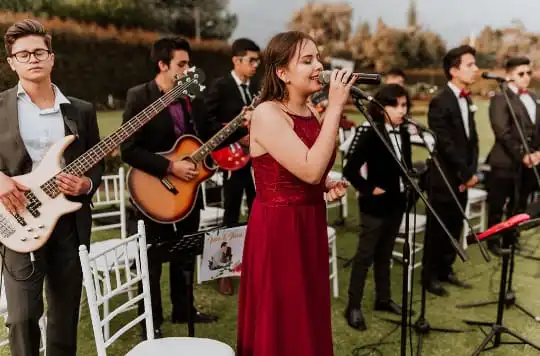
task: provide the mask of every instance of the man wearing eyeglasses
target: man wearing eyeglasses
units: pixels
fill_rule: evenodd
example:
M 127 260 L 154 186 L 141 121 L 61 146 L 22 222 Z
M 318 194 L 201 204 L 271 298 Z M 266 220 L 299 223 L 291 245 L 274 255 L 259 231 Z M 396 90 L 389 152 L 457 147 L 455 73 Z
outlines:
M 259 83 L 253 78 L 260 63 L 260 49 L 251 39 L 241 38 L 234 41 L 232 45 L 232 56 L 233 68 L 230 73 L 213 81 L 208 89 L 205 101 L 209 121 L 218 122 L 224 125 L 231 121 L 242 111 L 244 107 L 249 106 L 259 89 Z M 244 167 L 234 171 L 225 172 L 224 191 L 224 226 L 231 227 L 239 223 L 241 204 L 245 192 L 248 206 L 250 210 L 255 194 L 255 188 L 251 172 L 251 164 L 247 163 Z M 224 294 L 232 294 L 232 285 L 230 279 L 220 279 L 220 291 Z M 246 155 L 248 154 L 249 140 L 248 130 L 244 128 L 238 129 L 246 135 L 238 142 L 245 148 Z
M 9 211 L 22 210 L 26 204 L 22 191 L 27 189 L 10 178 L 31 172 L 38 165 L 49 148 L 67 135 L 74 134 L 78 138 L 64 151 L 62 163 L 68 164 L 96 144 L 99 140 L 96 112 L 92 104 L 72 97 L 67 97 L 51 81 L 51 73 L 55 59 L 51 44 L 51 37 L 39 22 L 32 20 L 24 20 L 13 25 L 6 31 L 4 39 L 9 66 L 17 74 L 19 81 L 15 87 L 0 93 L 0 125 L 3 133 L 0 137 L 0 201 Z M 3 258 L 3 275 L 7 300 L 9 335 L 11 354 L 15 356 L 38 356 L 40 347 L 40 332 L 38 323 L 44 312 L 43 285 L 46 279 L 47 315 L 47 330 L 46 351 L 48 355 L 76 355 L 77 328 L 82 282 L 82 276 L 78 254 L 78 245 L 89 245 L 91 225 L 90 200 L 96 189 L 100 184 L 104 166 L 101 162 L 81 177 L 62 173 L 56 182 L 60 191 L 70 199 L 82 203 L 81 210 L 60 217 L 47 244 L 35 252 L 32 261 L 30 255 L 16 252 L 1 245 L 0 252 Z
M 495 137 L 495 142 L 487 159 L 487 163 L 491 166 L 488 188 L 488 226 L 501 222 L 506 199 L 510 199 L 505 216 L 509 217 L 524 210 L 526 206 L 528 197 L 537 187 L 536 181 L 532 167 L 540 163 L 540 108 L 538 98 L 528 90 L 533 75 L 529 59 L 525 57 L 510 57 L 505 64 L 506 76 L 509 80 L 507 92 L 510 100 L 510 104 L 516 115 L 517 120 L 522 129 L 524 136 L 531 151 L 531 155 L 526 153 L 503 93 L 499 93 L 491 99 L 489 110 L 490 121 Z M 488 241 L 488 248 L 496 255 L 500 255 L 500 240 L 493 239 Z

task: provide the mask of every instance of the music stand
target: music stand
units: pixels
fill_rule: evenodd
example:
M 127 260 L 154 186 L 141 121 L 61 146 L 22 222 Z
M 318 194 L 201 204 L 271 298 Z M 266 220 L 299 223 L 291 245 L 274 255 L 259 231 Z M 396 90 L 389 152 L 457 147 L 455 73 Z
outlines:
M 503 325 L 503 317 L 507 294 L 506 287 L 509 275 L 508 271 L 510 256 L 514 254 L 515 248 L 515 242 L 519 234 L 520 226 L 526 226 L 526 222 L 503 233 L 502 246 L 501 250 L 502 258 L 502 267 L 499 294 L 497 305 L 497 312 L 496 323 L 488 322 L 465 320 L 468 325 L 485 326 L 491 327 L 491 331 L 486 336 L 480 345 L 474 351 L 473 356 L 479 355 L 481 352 L 496 348 L 505 344 L 526 344 L 540 351 L 540 347 L 511 330 Z M 502 341 L 501 337 L 503 333 L 510 335 L 519 340 L 519 342 L 514 342 Z M 485 348 L 491 340 L 493 342 L 493 346 Z
M 201 255 L 203 252 L 206 233 L 221 229 L 224 227 L 215 227 L 209 229 L 196 232 L 197 233 L 183 235 L 183 237 L 179 240 L 173 240 L 161 241 L 153 244 L 149 244 L 148 251 L 157 254 L 162 262 L 169 262 L 173 260 L 190 259 L 196 259 L 196 256 Z M 187 301 L 188 308 L 187 313 L 188 336 L 193 337 L 195 332 L 194 328 L 193 309 L 193 292 L 194 270 L 190 269 L 183 269 L 186 283 Z

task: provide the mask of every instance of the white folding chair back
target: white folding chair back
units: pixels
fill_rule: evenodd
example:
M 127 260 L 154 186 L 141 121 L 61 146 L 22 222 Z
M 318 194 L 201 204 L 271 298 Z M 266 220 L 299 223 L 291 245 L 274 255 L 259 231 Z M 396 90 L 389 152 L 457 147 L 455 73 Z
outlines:
M 141 355 L 186 355 L 183 350 L 189 350 L 191 355 L 234 356 L 232 349 L 223 343 L 207 339 L 187 338 L 167 338 L 154 340 L 152 314 L 148 270 L 147 250 L 144 223 L 139 220 L 137 234 L 122 240 L 116 245 L 98 255 L 89 256 L 87 249 L 83 244 L 79 248 L 79 253 L 83 275 L 83 279 L 87 297 L 98 356 L 106 356 L 106 350 L 120 337 L 129 330 L 144 321 L 146 326 L 147 340 L 134 347 L 128 354 L 132 356 Z M 104 332 L 104 326 L 120 314 L 124 312 L 141 301 L 145 304 L 143 313 L 133 318 L 111 336 L 107 337 Z M 107 316 L 101 317 L 100 308 L 106 301 L 118 296 L 125 295 L 128 290 L 136 286 L 142 282 L 142 292 L 114 309 Z M 105 265 L 113 264 L 111 274 L 105 274 L 105 282 L 102 281 L 95 266 L 101 259 L 105 259 Z M 132 271 L 127 264 L 127 251 L 134 245 L 137 251 Z
M 206 198 L 206 186 L 205 182 L 202 182 L 200 188 L 200 192 L 203 196 L 203 208 L 200 213 L 200 218 L 199 229 L 203 230 L 209 228 L 220 225 L 223 223 L 224 209 L 220 207 L 214 206 L 208 206 Z
M 126 221 L 125 194 L 125 175 L 124 168 L 120 167 L 117 175 L 107 175 L 102 177 L 102 184 L 96 191 L 93 197 L 92 202 L 94 207 L 92 213 L 92 219 L 96 220 L 101 218 L 118 217 L 118 221 L 116 222 L 101 225 L 93 224 L 91 232 L 115 229 L 120 229 L 120 238 L 124 238 L 127 236 Z M 102 212 L 101 210 L 105 208 L 108 211 Z M 111 211 L 109 209 L 119 207 Z
M 405 224 L 405 215 L 403 216 L 399 231 L 399 234 L 404 237 L 397 237 L 395 242 L 399 244 L 405 244 L 405 238 L 412 242 L 413 234 L 418 234 L 425 231 L 426 227 L 427 219 L 425 215 L 417 214 L 416 215 L 411 213 L 412 214 L 408 214 L 409 224 L 409 231 L 406 237 Z M 423 251 L 423 244 L 417 241 L 414 246 L 409 242 L 409 254 L 411 257 L 411 262 L 414 257 L 415 262 L 414 266 L 410 266 L 410 271 L 422 265 L 422 261 L 417 257 L 419 252 Z M 395 258 L 403 258 L 402 248 L 398 249 L 395 247 L 391 255 Z
M 465 211 L 466 216 L 471 222 L 472 227 L 476 233 L 483 231 L 487 228 L 486 208 L 487 192 L 481 189 L 472 188 L 467 191 L 468 195 L 468 199 Z M 462 235 L 462 246 L 464 249 L 468 249 L 467 236 L 472 232 L 466 221 L 464 221 Z
M 337 237 L 336 230 L 332 227 L 328 225 L 327 229 L 329 248 L 329 261 L 330 273 L 329 278 L 332 283 L 333 297 L 338 298 L 339 296 L 339 283 L 338 274 L 337 253 L 337 249 L 336 245 L 337 241 Z

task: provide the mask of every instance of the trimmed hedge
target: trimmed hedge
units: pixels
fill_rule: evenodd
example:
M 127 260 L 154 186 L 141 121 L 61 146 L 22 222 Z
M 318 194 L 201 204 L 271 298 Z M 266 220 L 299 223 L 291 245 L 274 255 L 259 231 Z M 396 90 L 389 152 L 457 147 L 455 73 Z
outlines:
M 153 70 L 149 60 L 150 45 L 160 36 L 156 33 L 138 30 L 120 30 L 113 27 L 105 28 L 94 25 L 87 25 L 68 20 L 38 18 L 53 35 L 53 47 L 56 57 L 53 80 L 66 93 L 94 103 L 101 108 L 105 107 L 109 95 L 121 100 L 125 97 L 128 88 L 149 80 L 153 77 Z M 190 41 L 192 45 L 192 63 L 206 72 L 206 83 L 230 70 L 231 64 L 229 44 L 221 41 Z M 0 64 L 0 90 L 4 90 L 16 84 L 17 78 L 4 59 Z M 35 18 L 29 14 L 18 14 L 0 11 L 0 30 L 3 34 L 12 23 L 25 18 Z M 4 48 L 3 35 L 0 42 Z

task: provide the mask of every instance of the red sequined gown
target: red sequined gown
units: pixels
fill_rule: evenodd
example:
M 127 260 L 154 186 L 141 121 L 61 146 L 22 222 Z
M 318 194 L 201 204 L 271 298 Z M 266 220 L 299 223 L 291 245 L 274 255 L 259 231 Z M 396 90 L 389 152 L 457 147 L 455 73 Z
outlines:
M 256 197 L 250 214 L 243 254 L 239 302 L 237 356 L 333 356 L 331 327 L 327 224 L 325 203 L 323 198 L 324 190 L 324 179 L 317 185 L 305 183 L 293 175 L 268 154 L 252 158 L 256 187 Z M 313 145 L 320 131 L 320 124 L 315 117 L 301 117 L 290 114 L 294 122 L 294 130 L 300 139 L 309 147 Z M 332 167 L 333 157 L 326 172 Z

